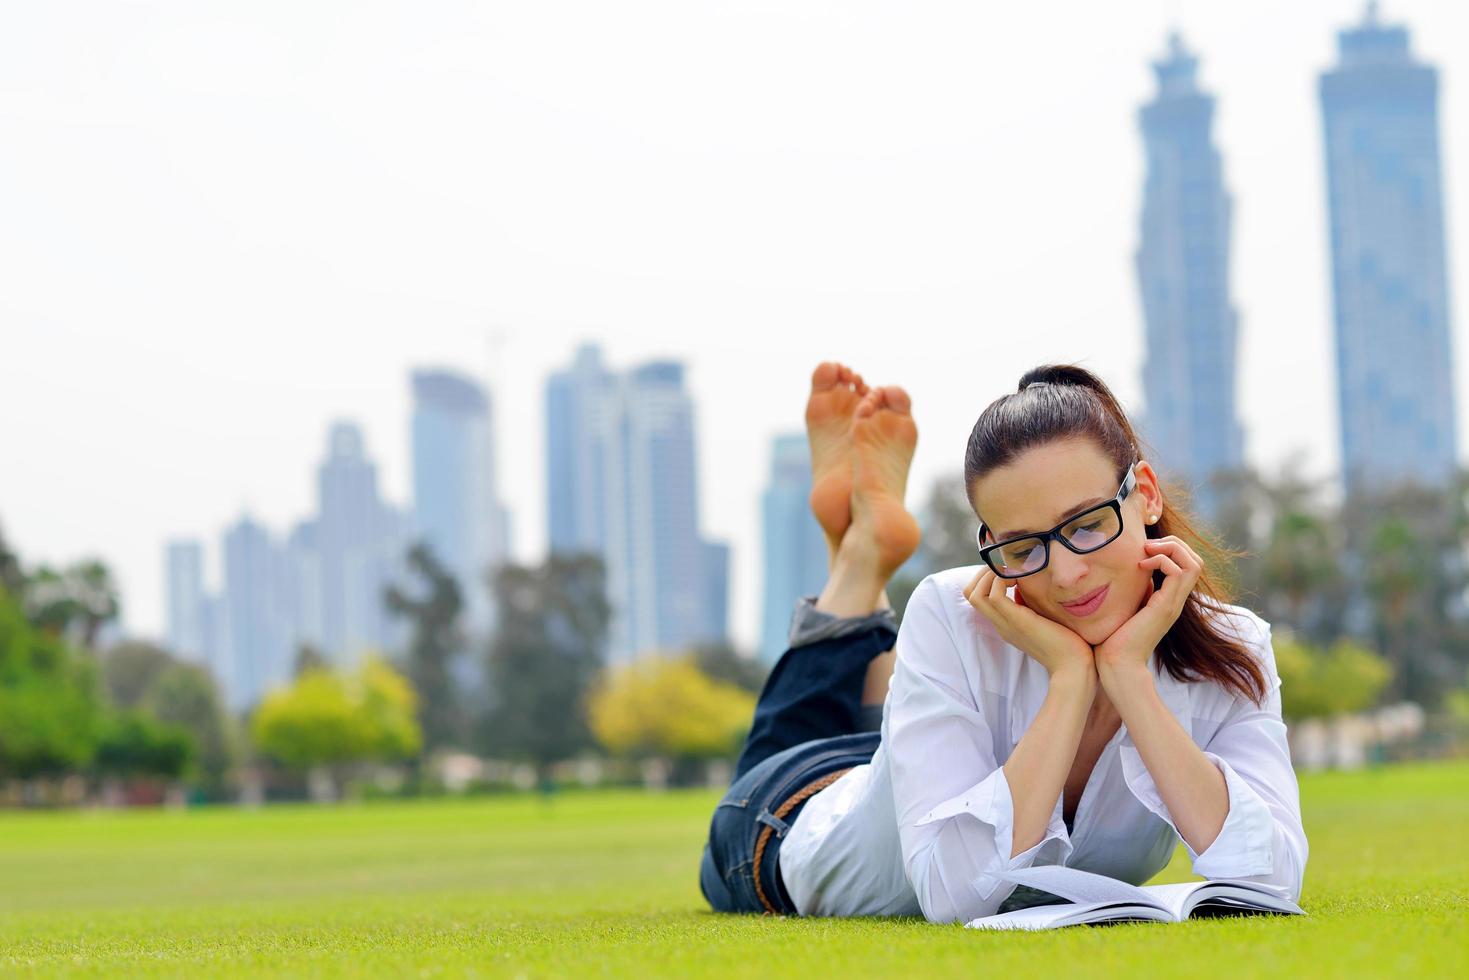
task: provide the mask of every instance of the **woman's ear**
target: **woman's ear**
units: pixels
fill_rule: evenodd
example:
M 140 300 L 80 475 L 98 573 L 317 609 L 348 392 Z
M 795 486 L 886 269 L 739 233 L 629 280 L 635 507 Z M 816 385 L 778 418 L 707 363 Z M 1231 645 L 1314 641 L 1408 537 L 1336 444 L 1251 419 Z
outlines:
M 1133 468 L 1138 484 L 1136 493 L 1142 501 L 1147 514 L 1162 515 L 1164 503 L 1161 485 L 1158 475 L 1149 462 L 1140 459 Z

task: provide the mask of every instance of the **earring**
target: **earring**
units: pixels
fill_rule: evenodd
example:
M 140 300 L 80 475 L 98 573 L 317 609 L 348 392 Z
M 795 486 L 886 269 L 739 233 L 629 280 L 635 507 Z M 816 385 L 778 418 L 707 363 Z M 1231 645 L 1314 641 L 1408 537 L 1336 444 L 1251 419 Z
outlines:
M 1158 515 L 1149 515 L 1147 519 L 1147 524 L 1154 524 L 1159 519 Z

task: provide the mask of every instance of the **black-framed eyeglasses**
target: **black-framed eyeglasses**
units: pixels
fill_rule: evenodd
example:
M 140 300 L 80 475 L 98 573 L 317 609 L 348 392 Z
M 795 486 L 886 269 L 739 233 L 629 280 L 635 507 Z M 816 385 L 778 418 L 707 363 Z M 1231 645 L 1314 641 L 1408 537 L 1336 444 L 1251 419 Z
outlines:
M 982 522 L 976 532 L 976 540 L 982 560 L 1001 578 L 1015 579 L 1039 572 L 1048 566 L 1050 540 L 1055 539 L 1075 554 L 1084 554 L 1098 550 L 1117 538 L 1124 529 L 1121 504 L 1136 487 L 1135 463 L 1129 466 L 1118 492 L 1114 498 L 1067 520 L 1047 532 L 1021 536 L 988 545 L 983 543 L 987 528 Z

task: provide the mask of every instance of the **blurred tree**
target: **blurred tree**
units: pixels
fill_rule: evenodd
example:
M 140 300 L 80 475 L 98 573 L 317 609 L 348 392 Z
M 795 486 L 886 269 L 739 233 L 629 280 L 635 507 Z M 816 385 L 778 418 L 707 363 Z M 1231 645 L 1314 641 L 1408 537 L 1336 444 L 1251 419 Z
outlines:
M 109 648 L 101 658 L 102 677 L 110 702 L 117 707 L 126 709 L 136 707 L 157 681 L 159 676 L 177 662 L 167 651 L 146 642 L 127 641 Z
M 19 556 L 11 550 L 4 536 L 3 526 L 0 526 L 0 590 L 7 591 L 12 597 L 19 598 L 23 595 L 25 584 L 25 577 L 21 567 Z
M 1338 641 L 1325 651 L 1297 641 L 1287 633 L 1277 636 L 1272 644 L 1281 681 L 1282 713 L 1289 719 L 1325 717 L 1364 710 L 1374 705 L 1391 676 L 1391 668 L 1383 659 L 1367 648 L 1346 640 Z
M 675 658 L 654 657 L 610 672 L 594 690 L 588 701 L 588 717 L 598 741 L 610 752 L 620 755 L 658 755 L 680 759 L 702 759 L 735 755 L 751 722 L 756 699 L 750 692 L 712 678 L 699 669 L 692 655 Z
M 95 769 L 102 774 L 133 778 L 150 776 L 171 779 L 181 778 L 195 758 L 196 748 L 192 735 L 181 726 L 159 722 L 141 711 L 129 710 L 112 713 L 102 723 L 94 764 Z
M 292 678 L 298 678 L 308 671 L 315 670 L 330 670 L 332 666 L 331 660 L 327 656 L 318 646 L 308 642 L 304 642 L 298 645 L 292 669 Z
M 117 587 L 109 569 L 101 561 L 93 559 L 75 563 L 60 572 L 43 565 L 28 577 L 24 593 L 27 614 L 37 627 L 91 650 L 95 649 L 101 627 L 118 616 L 120 609 Z
M 527 760 L 537 766 L 543 785 L 549 785 L 549 766 L 593 744 L 585 719 L 584 699 L 603 662 L 610 611 L 605 595 L 603 564 L 596 555 L 552 555 L 540 566 L 503 565 L 493 576 L 496 603 L 500 613 L 500 625 L 490 644 L 487 672 L 494 701 L 479 725 L 479 746 L 486 755 Z
M 695 647 L 692 654 L 697 667 L 711 679 L 729 684 L 746 691 L 759 694 L 771 667 L 752 656 L 741 655 L 729 643 L 710 643 Z
M 1327 520 L 1312 513 L 1293 509 L 1276 514 L 1268 541 L 1259 560 L 1262 612 L 1270 621 L 1303 632 L 1310 632 L 1309 603 L 1340 583 L 1342 551 L 1341 544 Z
M 408 566 L 423 585 L 423 598 L 416 598 L 397 585 L 390 586 L 384 594 L 388 608 L 393 614 L 408 619 L 412 626 L 412 635 L 401 666 L 419 695 L 418 720 L 423 732 L 424 753 L 443 747 L 462 747 L 467 739 L 467 721 L 453 672 L 454 662 L 463 654 L 465 642 L 460 623 L 463 602 L 456 579 L 424 543 L 413 545 L 408 554 Z
M 233 718 L 226 709 L 216 683 L 207 669 L 200 665 L 175 661 L 158 674 L 140 698 L 139 706 L 159 722 L 176 726 L 188 732 L 195 745 L 195 780 L 210 798 L 222 798 L 228 795 L 230 777 L 239 756 L 238 735 Z
M 1392 696 L 1434 706 L 1463 670 L 1463 663 L 1455 658 L 1456 649 L 1462 655 L 1463 622 L 1454 622 L 1453 609 L 1462 607 L 1466 584 L 1459 504 L 1455 494 L 1406 482 L 1371 495 L 1361 493 L 1345 500 L 1342 521 L 1348 534 L 1351 577 L 1370 612 L 1367 632 L 1393 668 Z
M 192 775 L 211 798 L 226 795 L 228 780 L 237 755 L 231 730 L 233 724 L 208 668 L 179 660 L 165 650 L 144 642 L 128 641 L 109 648 L 101 658 L 102 677 L 109 702 L 118 709 L 136 710 L 157 723 L 178 726 L 187 732 L 193 744 L 193 760 L 198 764 Z
M 252 718 L 251 731 L 256 746 L 266 755 L 293 769 L 304 770 L 317 766 L 338 768 L 354 762 L 403 760 L 416 754 L 421 746 L 421 733 L 415 720 L 416 698 L 409 682 L 380 657 L 367 657 L 360 668 L 349 676 L 323 670 L 307 671 L 290 686 L 267 693 Z
M 23 778 L 78 770 L 91 760 L 95 751 L 102 708 L 94 662 L 65 645 L 58 637 L 39 631 L 30 624 L 16 600 L 0 590 L 0 776 Z

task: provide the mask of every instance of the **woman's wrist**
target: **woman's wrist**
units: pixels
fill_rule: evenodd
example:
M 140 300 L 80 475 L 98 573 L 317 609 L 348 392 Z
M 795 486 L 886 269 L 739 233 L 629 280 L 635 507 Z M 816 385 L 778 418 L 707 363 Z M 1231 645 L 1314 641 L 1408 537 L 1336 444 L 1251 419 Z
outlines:
M 1156 684 L 1147 664 L 1130 663 L 1108 666 L 1099 663 L 1097 669 L 1099 683 L 1104 687 L 1110 700 L 1122 710 L 1123 705 L 1138 699 L 1156 694 Z
M 1094 695 L 1099 684 L 1098 672 L 1095 666 L 1088 663 L 1061 667 L 1050 674 L 1049 683 L 1051 689 L 1061 691 L 1067 694 L 1087 697 L 1089 702 L 1090 697 Z

